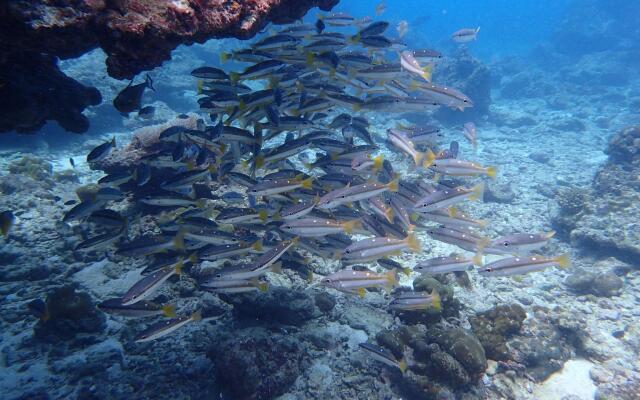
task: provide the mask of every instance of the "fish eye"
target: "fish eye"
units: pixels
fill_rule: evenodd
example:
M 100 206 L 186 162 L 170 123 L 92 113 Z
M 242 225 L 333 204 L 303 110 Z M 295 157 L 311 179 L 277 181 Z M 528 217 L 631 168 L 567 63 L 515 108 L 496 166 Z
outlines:
M 504 244 L 503 245 L 506 247 L 510 245 L 511 244 L 507 241 L 506 241 L 502 243 Z

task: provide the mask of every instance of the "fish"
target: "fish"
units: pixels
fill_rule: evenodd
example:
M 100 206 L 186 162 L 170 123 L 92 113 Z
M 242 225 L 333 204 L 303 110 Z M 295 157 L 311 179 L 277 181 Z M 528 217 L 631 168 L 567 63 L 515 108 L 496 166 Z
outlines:
M 406 238 L 402 239 L 387 237 L 377 237 L 360 240 L 345 248 L 341 254 L 341 260 L 348 262 L 360 262 L 371 261 L 391 255 L 399 254 L 403 251 L 408 250 L 412 252 L 421 252 L 421 246 L 420 242 L 413 233 L 409 233 Z
M 494 166 L 483 167 L 473 162 L 459 159 L 436 159 L 437 157 L 429 150 L 426 158 L 430 160 L 429 167 L 433 171 L 442 175 L 459 176 L 477 176 L 484 175 L 494 179 L 497 174 L 497 170 Z
M 329 192 L 320 198 L 316 206 L 317 209 L 325 210 L 335 208 L 341 205 L 355 202 L 376 196 L 387 191 L 394 192 L 398 191 L 398 181 L 397 179 L 385 184 L 375 182 L 360 184 L 362 185 L 349 186 Z
M 491 243 L 490 239 L 472 232 L 459 230 L 447 227 L 440 227 L 436 228 L 430 228 L 426 231 L 431 237 L 442 242 L 452 244 L 471 252 L 477 252 L 473 259 L 475 264 L 479 265 L 483 264 L 481 259 L 483 250 L 485 248 Z
M 315 24 L 316 32 L 319 34 L 321 34 L 324 30 L 326 27 L 322 19 L 318 18 Z
M 361 349 L 374 359 L 387 365 L 392 367 L 397 368 L 403 373 L 406 371 L 407 367 L 406 363 L 403 359 L 399 360 L 388 350 L 382 347 L 369 343 L 360 343 L 359 345 Z
M 73 158 L 71 158 L 73 157 L 69 158 L 69 163 L 72 167 L 73 168 L 75 169 L 76 165 L 75 167 L 75 162 Z
M 552 266 L 563 268 L 569 267 L 570 261 L 567 254 L 563 254 L 555 257 L 547 257 L 538 255 L 517 257 L 504 258 L 484 265 L 478 271 L 479 275 L 490 277 L 500 277 L 516 275 L 540 271 Z
M 122 304 L 122 298 L 112 298 L 102 302 L 97 305 L 97 308 L 103 312 L 110 314 L 128 317 L 134 317 L 138 318 L 143 317 L 156 316 L 160 315 L 172 318 L 176 317 L 175 309 L 175 305 L 171 304 L 160 305 L 149 301 L 142 301 L 126 306 Z
M 430 212 L 422 213 L 419 215 L 430 221 L 435 222 L 450 227 L 473 228 L 484 228 L 490 223 L 485 220 L 477 220 L 470 217 L 463 213 L 451 205 L 450 207 L 437 209 Z
M 437 257 L 422 261 L 417 264 L 413 267 L 413 271 L 423 274 L 443 274 L 460 271 L 467 271 L 473 268 L 474 264 L 474 259 L 469 259 L 457 254 L 452 254 L 451 256 Z
M 302 202 L 302 201 L 298 203 L 281 209 L 278 214 L 281 219 L 287 221 L 298 219 L 304 217 L 312 212 L 319 199 L 320 198 L 312 200 L 314 201 Z
M 198 78 L 212 80 L 217 80 L 226 81 L 230 79 L 229 75 L 224 71 L 218 68 L 208 66 L 204 66 L 195 69 L 191 71 L 191 76 Z
M 375 14 L 378 16 L 382 15 L 386 9 L 386 6 L 384 2 L 383 1 L 379 3 L 378 3 L 375 8 Z
M 466 43 L 477 40 L 477 35 L 480 30 L 480 26 L 476 28 L 465 28 L 458 30 L 451 35 L 452 40 L 458 43 Z
M 155 107 L 153 106 L 145 106 L 138 111 L 138 117 L 146 120 L 151 119 L 154 117 L 155 113 Z
M 193 312 L 193 314 L 155 323 L 136 336 L 133 340 L 138 343 L 151 341 L 167 335 L 179 329 L 190 322 L 195 321 L 200 321 L 202 317 L 200 311 Z
M 399 38 L 403 38 L 409 30 L 409 23 L 405 20 L 400 20 L 396 26 L 396 29 L 398 33 Z
M 224 294 L 247 293 L 245 292 L 258 291 L 265 292 L 268 290 L 269 284 L 263 281 L 259 281 L 258 278 L 253 278 L 249 279 L 215 279 L 209 280 L 199 286 L 203 289 L 215 293 Z
M 355 270 L 351 269 L 338 271 L 322 278 L 320 284 L 326 287 L 329 287 L 342 292 L 353 294 L 357 294 L 361 297 L 365 296 L 367 288 L 385 288 L 388 292 L 398 285 L 398 280 L 397 271 L 394 270 L 379 274 L 366 269 L 364 270 Z
M 175 274 L 180 275 L 182 271 L 183 266 L 182 262 L 179 262 L 174 265 L 169 266 L 156 271 L 153 273 L 144 277 L 133 285 L 122 297 L 121 305 L 128 306 L 146 299 L 153 295 L 165 281 Z
M 432 74 L 432 67 L 430 64 L 424 67 L 422 67 L 413 55 L 413 51 L 405 50 L 400 53 L 400 63 L 403 69 L 419 76 L 428 82 L 431 82 Z
M 313 179 L 312 177 L 304 179 L 301 176 L 293 179 L 282 179 L 260 182 L 247 189 L 247 194 L 253 196 L 267 196 L 287 192 L 299 188 L 305 188 L 310 189 L 312 186 Z
M 359 220 L 345 221 L 340 221 L 318 218 L 303 218 L 299 219 L 291 220 L 282 224 L 279 229 L 292 234 L 303 237 L 319 237 L 342 232 L 351 233 L 356 229 L 361 228 L 361 224 Z
M 211 247 L 205 247 L 197 252 L 195 256 L 197 259 L 210 261 L 214 261 L 226 258 L 229 258 L 256 252 L 263 252 L 262 241 L 263 240 L 259 239 L 252 243 L 241 242 L 232 244 L 224 244 Z
M 465 138 L 469 140 L 469 141 L 472 145 L 475 152 L 477 149 L 477 130 L 475 124 L 472 122 L 468 122 L 464 124 L 463 129 L 463 134 Z
M 7 238 L 14 224 L 15 220 L 15 216 L 11 211 L 5 210 L 0 213 L 0 231 L 5 238 Z
M 431 193 L 423 197 L 416 201 L 412 208 L 414 212 L 423 213 L 428 213 L 451 206 L 467 199 L 474 200 L 482 200 L 485 186 L 482 182 L 470 188 L 460 186 L 452 189 L 445 189 Z
M 74 220 L 81 219 L 87 217 L 104 206 L 104 202 L 100 201 L 86 200 L 88 201 L 83 201 L 77 204 L 72 208 L 68 211 L 65 214 L 62 221 L 65 222 L 69 222 Z
M 101 144 L 93 149 L 87 156 L 86 160 L 89 164 L 101 161 L 105 159 L 111 152 L 116 146 L 115 136 L 111 140 Z
M 485 254 L 517 254 L 522 255 L 539 249 L 545 246 L 551 238 L 555 235 L 555 231 L 549 231 L 551 232 L 537 233 L 521 233 L 506 235 L 493 240 L 489 246 L 484 249 Z
M 431 309 L 437 311 L 441 311 L 441 299 L 439 294 L 434 288 L 431 293 L 425 292 L 418 292 L 412 291 L 402 292 L 394 296 L 389 305 L 390 309 L 398 311 L 421 311 Z
M 127 115 L 129 113 L 140 109 L 142 97 L 145 89 L 148 88 L 154 91 L 153 81 L 149 75 L 146 75 L 145 82 L 133 86 L 133 79 L 126 88 L 119 92 L 113 101 L 114 107 L 121 113 Z
M 170 237 L 163 237 L 147 239 L 147 238 L 136 240 L 120 246 L 116 252 L 118 255 L 130 257 L 142 257 L 154 254 L 163 253 L 170 251 L 181 251 L 185 249 L 184 238 L 185 234 L 180 233 Z
M 92 252 L 109 246 L 117 241 L 121 238 L 125 231 L 123 226 L 119 231 L 115 232 L 109 232 L 102 234 L 94 236 L 79 243 L 75 246 L 74 251 L 79 251 Z
M 432 163 L 436 156 L 432 153 L 424 152 L 420 152 L 415 149 L 415 144 L 404 134 L 394 129 L 391 128 L 387 130 L 388 140 L 397 148 L 412 157 L 416 167 L 422 166 L 427 168 Z

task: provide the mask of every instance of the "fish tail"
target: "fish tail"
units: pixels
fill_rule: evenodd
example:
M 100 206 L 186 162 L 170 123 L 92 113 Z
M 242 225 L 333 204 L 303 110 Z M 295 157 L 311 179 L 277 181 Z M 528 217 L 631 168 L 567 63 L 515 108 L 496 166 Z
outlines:
M 454 218 L 458 215 L 458 212 L 456 208 L 452 206 L 447 209 L 447 215 L 448 213 L 449 217 Z
M 195 263 L 199 260 L 198 259 L 197 252 L 193 252 L 188 258 L 190 262 Z
M 565 253 L 566 254 L 563 254 L 554 258 L 553 261 L 557 262 L 558 266 L 561 268 L 567 268 L 570 264 L 570 262 L 569 255 Z
M 399 189 L 399 178 L 396 178 L 387 184 L 387 189 L 392 192 L 397 192 Z
M 197 310 L 192 314 L 191 319 L 194 321 L 198 321 L 202 320 L 201 310 Z
M 441 311 L 441 298 L 438 291 L 434 289 L 433 289 L 431 293 L 432 304 L 433 308 L 437 311 Z
M 431 64 L 429 64 L 422 68 L 423 71 L 421 75 L 423 79 L 424 79 L 428 82 L 431 82 L 433 70 L 433 65 Z
M 472 260 L 473 264 L 478 266 L 482 266 L 483 264 L 483 255 L 481 250 L 480 250 L 473 256 Z
M 275 213 L 271 216 L 272 220 L 277 221 L 283 220 L 282 219 L 282 217 L 280 212 L 277 212 Z
M 256 168 L 260 168 L 265 165 L 265 160 L 263 155 L 261 154 L 260 154 L 255 157 L 255 163 L 254 163 Z
M 308 283 L 312 283 L 313 281 L 314 276 L 313 271 L 309 270 L 307 274 L 307 281 Z
M 183 267 L 183 263 L 182 261 L 178 261 L 174 267 L 174 270 L 176 275 L 180 275 L 182 272 Z
M 422 164 L 424 168 L 427 168 L 432 165 L 436 158 L 436 154 L 430 149 L 428 149 L 427 152 L 423 153 Z M 418 164 L 420 163 L 415 163 Z
M 229 74 L 230 78 L 230 79 L 234 84 L 238 82 L 240 78 L 240 74 L 236 72 L 232 72 Z
M 407 236 L 406 241 L 409 249 L 414 252 L 420 252 L 421 250 L 421 244 L 419 240 L 413 233 L 411 233 Z
M 220 54 L 220 63 L 222 64 L 226 63 L 229 59 L 231 55 L 230 53 L 222 52 Z
M 492 166 L 490 166 L 486 168 L 486 175 L 490 177 L 491 179 L 495 179 L 497 174 L 497 170 L 496 167 Z
M 475 221 L 480 227 L 481 228 L 486 228 L 488 226 L 489 222 L 488 220 L 477 220 Z
M 400 372 L 405 373 L 407 366 L 406 361 L 403 360 L 405 359 L 402 359 L 398 361 L 398 368 L 402 371 Z
M 346 233 L 352 234 L 354 230 L 362 226 L 358 219 L 353 219 L 355 220 L 348 221 L 344 223 L 343 224 L 343 228 Z
M 384 156 L 383 154 L 379 154 L 379 155 L 373 158 L 373 167 L 374 171 L 377 171 L 381 169 L 383 165 L 384 161 Z
M 167 304 L 163 306 L 162 307 L 162 314 L 167 317 L 174 318 L 176 317 L 176 314 L 175 305 L 171 304 Z
M 197 83 L 197 94 L 200 95 L 203 93 L 203 82 L 202 80 L 198 80 Z
M 393 223 L 394 216 L 394 212 L 392 208 L 390 206 L 384 213 L 385 217 L 388 222 Z
M 357 292 L 359 296 L 359 297 L 364 298 L 366 294 L 366 292 L 365 288 L 362 288 L 362 287 L 358 289 Z
M 313 181 L 313 177 L 311 177 L 301 181 L 301 187 L 307 189 L 311 189 L 312 187 Z
M 308 67 L 312 67 L 314 63 L 315 57 L 314 53 L 308 52 L 305 57 L 306 63 Z
M 552 230 L 552 231 L 549 232 L 544 234 L 544 236 L 547 240 L 552 238 L 555 234 L 556 232 Z
M 271 272 L 279 274 L 282 274 L 282 264 L 281 262 L 277 262 L 277 263 L 272 264 L 271 268 Z
M 182 251 L 185 249 L 184 236 L 184 232 L 180 231 L 176 235 L 172 240 L 174 249 Z
M 348 39 L 349 43 L 354 44 L 356 44 L 360 42 L 361 38 L 361 34 L 359 33 L 357 34 L 352 36 Z
M 385 273 L 386 285 L 385 285 L 389 290 L 397 286 L 399 282 L 398 275 L 398 270 L 397 272 L 396 268 Z
M 403 273 L 407 276 L 410 276 L 413 270 L 412 269 L 408 267 L 404 267 L 403 269 Z
M 268 214 L 266 210 L 260 210 L 258 213 L 258 215 L 260 219 L 262 222 L 266 222 L 268 218 Z
M 153 80 L 147 73 L 146 77 L 145 82 L 148 88 L 149 88 L 155 92 L 156 91 L 153 85 Z
M 469 198 L 471 200 L 483 200 L 485 187 L 484 181 L 472 187 L 472 193 Z
M 263 250 L 263 246 L 262 239 L 260 239 L 256 241 L 252 244 L 251 248 L 257 251 L 261 251 Z

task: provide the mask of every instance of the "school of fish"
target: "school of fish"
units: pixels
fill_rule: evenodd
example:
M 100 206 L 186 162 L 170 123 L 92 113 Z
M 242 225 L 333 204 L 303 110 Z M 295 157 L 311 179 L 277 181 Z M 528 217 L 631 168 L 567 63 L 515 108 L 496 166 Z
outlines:
M 204 119 L 194 131 L 176 125 L 162 132 L 155 152 L 146 156 L 134 169 L 102 177 L 96 195 L 73 206 L 64 217 L 64 222 L 88 226 L 86 238 L 76 245 L 75 252 L 115 252 L 116 256 L 146 260 L 140 279 L 119 297 L 102 302 L 99 307 L 105 312 L 126 317 L 165 317 L 141 330 L 135 341 L 153 341 L 201 319 L 200 311 L 176 312 L 174 305 L 153 303 L 156 292 L 174 276 L 188 274 L 197 280 L 200 289 L 226 296 L 269 289 L 268 274 L 292 269 L 305 278 L 309 288 L 333 290 L 365 298 L 369 290 L 383 290 L 390 294 L 389 312 L 410 312 L 441 307 L 438 293 L 417 292 L 399 285 L 399 272 L 411 276 L 473 270 L 486 277 L 520 274 L 569 264 L 566 254 L 551 257 L 530 253 L 544 247 L 554 232 L 515 233 L 498 238 L 489 238 L 481 231 L 489 222 L 472 218 L 459 208 L 467 201 L 482 200 L 486 179 L 496 178 L 496 168 L 461 158 L 457 140 L 442 149 L 443 131 L 435 126 L 397 124 L 383 136 L 372 132 L 368 117 L 369 113 L 401 114 L 407 112 L 428 113 L 441 106 L 462 111 L 474 103 L 459 90 L 432 82 L 432 75 L 442 54 L 432 49 L 408 49 L 401 40 L 408 30 L 405 20 L 397 26 L 397 36 L 384 35 L 391 24 L 385 21 L 360 20 L 343 13 L 322 14 L 315 24 L 294 23 L 257 40 L 248 48 L 220 54 L 221 62 L 239 66 L 235 72 L 205 65 L 190 72 L 198 89 L 198 102 Z M 408 266 L 390 258 L 406 252 L 422 253 L 425 237 L 460 247 L 460 253 L 436 256 Z M 118 98 L 118 109 L 125 114 L 139 107 L 143 89 L 152 85 L 149 77 L 145 83 L 127 88 L 134 100 L 123 95 Z M 375 359 L 405 371 L 405 364 L 383 348 L 364 342 L 360 347 Z M 307 257 L 316 257 L 342 266 L 324 277 L 314 274 Z M 105 159 L 116 146 L 115 139 L 96 147 L 86 158 L 90 165 Z M 415 178 L 404 178 L 383 154 L 401 153 Z M 157 225 L 157 235 L 138 237 L 130 234 L 143 216 Z M 457 31 L 451 39 L 463 43 L 475 40 L 480 28 Z M 478 139 L 476 126 L 469 121 L 461 132 L 476 149 Z M 126 200 L 132 204 L 125 211 L 115 212 L 109 205 Z M 505 256 L 483 266 L 484 254 Z M 8 229 L 13 217 L 3 215 L 3 234 Z M 376 9 L 377 15 L 385 11 L 383 2 Z

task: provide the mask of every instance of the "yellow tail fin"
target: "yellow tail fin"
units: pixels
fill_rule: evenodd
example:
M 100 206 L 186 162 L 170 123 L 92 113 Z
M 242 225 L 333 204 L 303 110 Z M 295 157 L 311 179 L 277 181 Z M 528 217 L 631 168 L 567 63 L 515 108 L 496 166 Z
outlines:
M 256 156 L 255 161 L 255 166 L 256 168 L 260 168 L 264 166 L 265 164 L 265 160 L 264 155 L 260 154 Z
M 555 257 L 554 260 L 558 265 L 561 268 L 567 268 L 570 264 L 569 254 L 563 254 L 562 255 Z
M 268 218 L 268 214 L 266 210 L 260 210 L 258 213 L 258 215 L 260 219 L 262 222 L 266 222 Z
M 431 293 L 432 303 L 433 308 L 437 311 L 441 311 L 441 298 L 439 294 L 439 292 L 434 289 L 433 289 Z
M 281 274 L 282 272 L 282 264 L 281 262 L 277 262 L 277 263 L 272 264 L 270 271 L 274 273 Z
M 260 290 L 260 291 L 265 292 L 268 290 L 268 283 L 266 282 L 262 282 L 257 278 L 252 278 L 250 281 L 252 285 Z
M 420 252 L 421 250 L 421 243 L 413 233 L 410 233 L 405 240 L 406 240 L 409 249 L 414 252 Z
M 221 52 L 220 55 L 220 63 L 222 64 L 228 61 L 231 55 L 230 53 Z
M 306 189 L 310 189 L 312 188 L 313 180 L 313 176 L 302 181 L 301 182 L 301 187 Z
M 403 267 L 403 272 L 406 276 L 410 276 L 413 270 L 411 268 L 407 267 L 405 267 L 404 269 Z
M 390 206 L 384 213 L 385 217 L 388 222 L 393 223 L 394 216 L 394 212 L 392 208 Z
M 306 58 L 306 63 L 308 67 L 312 67 L 314 63 L 315 58 L 314 54 L 309 52 L 310 53 L 306 53 L 305 60 Z
M 230 76 L 230 80 L 234 83 L 236 83 L 238 82 L 240 78 L 240 74 L 236 72 L 232 72 L 228 75 Z
M 375 171 L 380 170 L 378 169 L 382 168 L 384 162 L 384 158 L 383 154 L 381 154 L 373 158 L 373 167 Z
M 483 264 L 483 257 L 482 252 L 479 252 L 475 254 L 472 259 L 473 264 L 477 266 L 482 266 Z
M 176 317 L 175 306 L 172 304 L 167 304 L 161 307 L 163 315 L 167 317 L 174 318 Z
M 385 283 L 386 288 L 390 291 L 393 288 L 397 286 L 399 282 L 398 279 L 398 274 L 397 270 L 394 269 L 385 273 L 386 285 Z
M 174 249 L 178 250 L 183 251 L 185 247 L 184 238 L 184 232 L 180 231 L 176 235 L 172 240 Z
M 497 171 L 496 167 L 490 166 L 486 168 L 486 175 L 490 177 L 491 179 L 495 179 L 496 177 Z
M 556 232 L 552 230 L 552 231 L 549 232 L 544 234 L 544 236 L 546 239 L 550 239 L 554 236 Z
M 180 275 L 182 272 L 183 267 L 183 263 L 182 261 L 178 261 L 175 266 L 174 268 L 175 274 Z
M 472 193 L 469 197 L 470 200 L 483 200 L 485 187 L 484 181 L 472 187 Z
M 198 80 L 197 83 L 197 93 L 198 95 L 202 94 L 203 90 L 203 82 L 202 80 Z
M 431 64 L 428 65 L 422 68 L 423 72 L 421 75 L 423 79 L 424 79 L 428 82 L 431 82 L 433 70 L 433 65 Z
M 343 223 L 343 229 L 345 233 L 352 234 L 354 230 L 360 227 L 360 221 L 356 219 L 354 220 L 348 221 Z
M 263 250 L 262 239 L 260 239 L 253 243 L 251 247 L 256 251 L 261 251 Z
M 358 295 L 362 298 L 364 298 L 366 294 L 366 290 L 362 287 L 357 290 Z
M 402 373 L 406 373 L 405 372 L 407 368 L 406 362 L 403 360 L 399 360 L 398 363 L 398 367 L 401 371 Z
M 191 319 L 194 321 L 200 321 L 202 319 L 201 310 L 198 310 L 192 314 Z
M 399 189 L 399 180 L 400 179 L 396 178 L 387 184 L 387 189 L 391 192 L 397 192 Z

